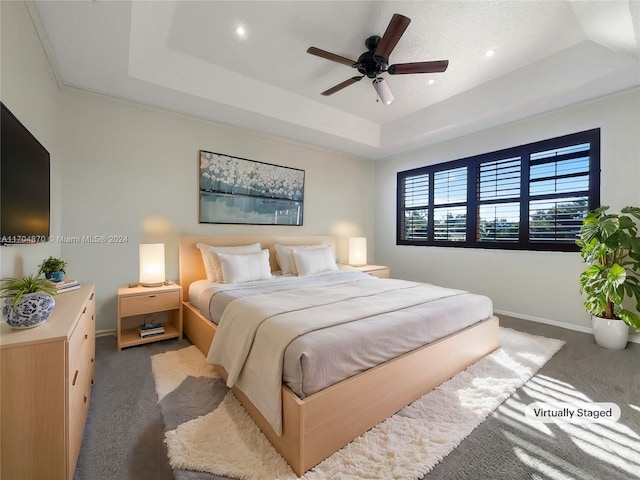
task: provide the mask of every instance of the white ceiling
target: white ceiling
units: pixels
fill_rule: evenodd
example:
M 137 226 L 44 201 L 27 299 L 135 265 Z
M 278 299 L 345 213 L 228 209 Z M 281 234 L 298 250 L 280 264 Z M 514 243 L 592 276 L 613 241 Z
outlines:
M 640 85 L 640 1 L 277 1 L 53 1 L 35 2 L 40 29 L 59 79 L 62 84 L 303 142 L 367 158 L 378 159 Z M 364 40 L 371 35 L 382 35 L 394 13 L 401 13 L 412 20 L 390 57 L 390 63 L 449 59 L 449 68 L 442 74 L 384 75 L 397 100 L 389 106 L 377 101 L 375 90 L 367 78 L 326 98 L 319 93 L 357 74 L 353 68 L 305 53 L 311 45 L 354 60 L 365 51 Z M 233 31 L 239 23 L 246 27 L 248 35 L 240 40 Z M 491 59 L 483 55 L 489 48 L 497 51 Z

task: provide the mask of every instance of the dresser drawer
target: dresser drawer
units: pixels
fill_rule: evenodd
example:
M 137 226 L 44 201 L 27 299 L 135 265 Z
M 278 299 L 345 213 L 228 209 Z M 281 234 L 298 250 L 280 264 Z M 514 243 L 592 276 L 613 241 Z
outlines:
M 68 383 L 69 412 L 68 416 L 69 420 L 68 441 L 68 461 L 72 473 L 74 469 L 81 446 L 86 418 L 87 416 L 93 379 L 94 361 L 95 350 L 93 345 L 84 345 L 79 358 L 77 364 L 71 366 Z
M 159 293 L 151 293 L 147 295 L 139 295 L 120 298 L 120 316 L 123 317 L 169 310 L 180 309 L 180 293 L 176 290 L 175 292 Z
M 81 362 L 75 365 L 69 372 L 69 405 L 70 413 L 69 418 L 72 425 L 78 421 L 84 422 L 84 416 L 79 412 L 88 406 L 93 375 L 92 352 L 87 348 L 81 358 Z M 70 427 L 70 432 L 74 429 Z
M 92 346 L 92 350 L 95 343 L 95 324 L 94 305 L 92 301 L 83 307 L 81 316 L 69 340 L 68 351 L 70 368 L 77 363 L 81 352 L 85 349 L 85 345 Z

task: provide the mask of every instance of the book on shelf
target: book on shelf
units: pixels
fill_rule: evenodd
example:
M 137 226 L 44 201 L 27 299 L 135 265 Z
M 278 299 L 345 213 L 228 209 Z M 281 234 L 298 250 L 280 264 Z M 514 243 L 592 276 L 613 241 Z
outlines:
M 81 288 L 80 287 L 80 283 L 76 280 L 64 280 L 59 282 L 55 282 L 54 284 L 56 287 L 58 293 L 60 293 L 77 289 Z
M 154 329 L 161 328 L 163 327 L 162 323 L 145 323 L 139 326 L 139 328 L 142 330 L 150 330 Z
M 141 338 L 145 338 L 151 336 L 164 334 L 165 332 L 164 328 L 160 325 L 160 326 L 153 328 L 144 328 L 141 325 L 138 329 L 139 334 Z
M 140 336 L 141 338 L 145 338 L 155 336 L 162 335 L 165 333 L 163 329 L 159 331 L 149 332 L 140 332 Z

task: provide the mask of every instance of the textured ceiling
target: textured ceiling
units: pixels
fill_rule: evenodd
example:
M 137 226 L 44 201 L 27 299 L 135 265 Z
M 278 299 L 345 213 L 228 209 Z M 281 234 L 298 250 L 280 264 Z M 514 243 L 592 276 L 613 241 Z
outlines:
M 273 134 L 367 158 L 377 159 L 640 85 L 640 1 L 338 1 L 135 1 L 92 1 L 52 1 L 34 2 L 36 19 L 55 67 L 58 80 L 63 84 L 269 134 Z M 310 45 L 353 59 L 365 51 L 364 40 L 371 35 L 382 35 L 395 12 L 411 18 L 411 23 L 390 56 L 390 63 L 449 59 L 449 67 L 445 73 L 384 76 L 397 99 L 389 106 L 378 101 L 370 80 L 366 78 L 326 98 L 319 93 L 357 74 L 353 68 L 305 53 Z M 238 39 L 233 30 L 241 23 L 247 30 L 246 38 Z M 497 53 L 489 59 L 483 54 L 491 48 Z

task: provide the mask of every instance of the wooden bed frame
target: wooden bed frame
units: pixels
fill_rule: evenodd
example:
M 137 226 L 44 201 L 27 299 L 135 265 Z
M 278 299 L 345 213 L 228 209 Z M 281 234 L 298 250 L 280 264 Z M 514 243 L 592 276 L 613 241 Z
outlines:
M 282 386 L 283 426 L 282 436 L 277 436 L 267 421 L 240 389 L 233 387 L 233 392 L 269 440 L 299 476 L 374 426 L 499 347 L 499 319 L 494 316 L 487 320 L 389 361 L 320 391 L 302 400 L 285 385 Z M 179 239 L 180 282 L 184 290 L 184 334 L 207 356 L 217 326 L 201 315 L 188 300 L 188 288 L 193 281 L 206 278 L 202 257 L 196 243 L 225 246 L 245 245 L 260 242 L 263 248 L 269 248 L 272 271 L 277 270 L 274 244 L 297 245 L 323 243 L 331 245 L 335 253 L 335 238 L 326 236 L 281 237 L 242 236 L 188 236 Z M 226 379 L 226 372 L 218 366 L 221 375 Z

